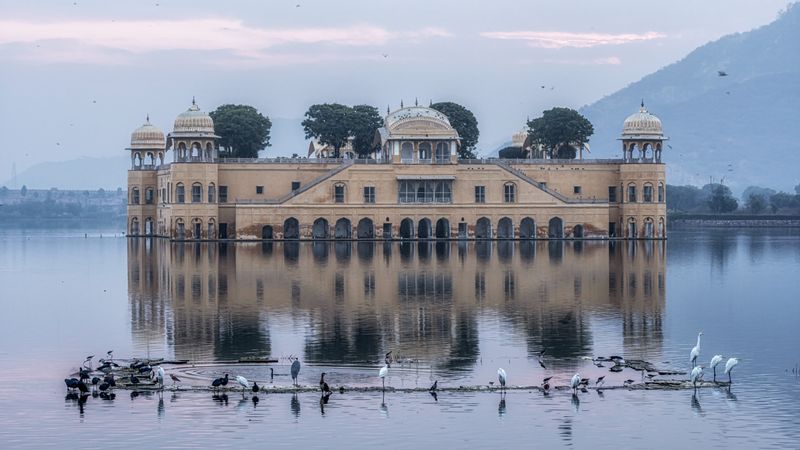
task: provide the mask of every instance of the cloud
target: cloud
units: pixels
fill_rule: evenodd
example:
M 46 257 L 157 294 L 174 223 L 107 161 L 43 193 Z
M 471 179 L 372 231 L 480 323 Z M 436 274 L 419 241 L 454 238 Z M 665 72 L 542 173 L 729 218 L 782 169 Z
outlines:
M 433 38 L 452 37 L 450 33 L 443 29 L 432 27 L 396 32 L 372 25 L 355 25 L 343 27 L 291 28 L 263 28 L 247 26 L 241 20 L 227 19 L 187 19 L 183 20 L 138 20 L 126 21 L 94 20 L 50 22 L 39 22 L 12 20 L 0 20 L 0 46 L 11 44 L 50 43 L 57 47 L 65 43 L 89 50 L 94 55 L 101 55 L 110 50 L 139 54 L 160 51 L 224 51 L 243 58 L 262 59 L 267 56 L 265 51 L 279 46 L 304 45 L 349 47 L 372 47 L 385 45 L 393 41 L 416 43 Z M 63 55 L 51 54 L 55 60 L 63 59 Z M 42 53 L 40 60 L 48 54 Z
M 666 35 L 656 32 L 649 32 L 638 34 L 631 33 L 619 34 L 595 33 L 581 33 L 546 31 L 499 31 L 495 32 L 484 32 L 479 35 L 488 39 L 510 40 L 518 40 L 525 41 L 529 46 L 538 48 L 557 49 L 566 47 L 581 48 L 587 48 L 605 45 L 618 45 L 641 41 L 647 41 L 666 37 Z
M 608 57 L 591 58 L 581 59 L 573 59 L 569 58 L 563 59 L 554 59 L 550 58 L 538 59 L 531 59 L 527 58 L 518 60 L 518 63 L 525 64 L 546 64 L 569 65 L 618 65 L 622 64 L 621 58 L 617 56 L 612 56 Z

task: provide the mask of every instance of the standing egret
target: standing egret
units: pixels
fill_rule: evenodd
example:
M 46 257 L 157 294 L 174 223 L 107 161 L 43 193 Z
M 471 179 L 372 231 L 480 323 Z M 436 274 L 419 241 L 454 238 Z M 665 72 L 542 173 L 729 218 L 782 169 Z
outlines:
M 245 391 L 245 390 L 249 388 L 249 384 L 248 380 L 244 377 L 240 375 L 236 375 L 235 379 L 240 386 L 242 386 L 242 390 L 243 396 Z
M 301 365 L 299 361 L 299 359 L 295 359 L 291 366 L 291 375 L 294 385 L 297 386 L 297 379 L 300 371 Z
M 711 360 L 710 363 L 710 367 L 712 367 L 713 371 L 713 381 L 716 382 L 716 366 L 722 361 L 724 357 L 721 355 L 714 355 Z
M 159 366 L 155 372 L 157 381 L 161 386 L 162 390 L 164 386 L 164 384 L 165 372 L 163 368 Z
M 499 368 L 497 372 L 499 382 L 502 390 L 505 390 L 505 388 L 507 380 L 507 376 L 505 371 L 501 368 Z
M 694 367 L 695 367 L 697 358 L 699 357 L 701 349 L 700 344 L 701 336 L 703 336 L 703 332 L 701 331 L 698 335 L 697 339 L 697 343 L 695 347 L 693 347 L 690 353 L 690 360 L 693 366 Z
M 573 390 L 573 393 L 576 394 L 577 390 L 581 383 L 582 379 L 579 373 L 577 373 L 572 377 L 570 385 Z
M 695 366 L 691 372 L 690 377 L 690 381 L 693 385 L 696 391 L 696 383 L 702 379 L 703 372 L 703 368 L 700 366 Z
M 379 376 L 382 380 L 383 391 L 385 392 L 385 379 L 388 374 L 388 370 L 389 368 L 388 364 L 382 367 L 379 371 Z
M 731 376 L 731 372 L 734 367 L 739 364 L 739 359 L 737 358 L 729 358 L 727 362 L 726 363 L 724 373 L 729 375 L 729 383 L 732 384 Z

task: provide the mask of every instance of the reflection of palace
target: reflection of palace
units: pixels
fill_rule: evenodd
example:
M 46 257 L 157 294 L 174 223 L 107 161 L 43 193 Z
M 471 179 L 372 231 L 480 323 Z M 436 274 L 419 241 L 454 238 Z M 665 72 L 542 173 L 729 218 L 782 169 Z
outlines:
M 665 291 L 665 246 L 663 241 L 632 241 L 613 243 L 585 241 L 418 242 L 212 243 L 171 243 L 161 240 L 129 240 L 129 293 L 135 339 L 162 336 L 178 358 L 232 359 L 244 356 L 269 354 L 272 342 L 283 337 L 271 335 L 270 319 L 288 318 L 302 325 L 292 335 L 305 335 L 304 360 L 331 363 L 378 361 L 387 347 L 401 354 L 453 368 L 473 365 L 479 355 L 479 323 L 486 312 L 495 312 L 516 332 L 526 337 L 531 354 L 545 346 L 554 357 L 585 355 L 598 331 L 622 335 L 625 352 L 659 352 Z M 592 329 L 592 319 L 609 319 L 611 330 Z
M 624 159 L 583 159 L 583 149 L 579 149 L 579 159 L 457 160 L 460 138 L 446 116 L 436 110 L 420 106 L 403 107 L 386 115 L 383 126 L 376 133 L 371 159 L 230 159 L 220 158 L 213 120 L 194 103 L 175 119 L 173 131 L 167 136 L 148 121 L 132 133 L 130 151 L 132 167 L 128 173 L 129 235 L 155 235 L 178 240 L 205 239 L 277 239 L 474 238 L 478 239 L 589 238 L 665 238 L 665 168 L 661 158 L 664 138 L 661 121 L 643 107 L 624 121 L 622 137 Z M 168 151 L 172 151 L 172 163 L 164 162 Z

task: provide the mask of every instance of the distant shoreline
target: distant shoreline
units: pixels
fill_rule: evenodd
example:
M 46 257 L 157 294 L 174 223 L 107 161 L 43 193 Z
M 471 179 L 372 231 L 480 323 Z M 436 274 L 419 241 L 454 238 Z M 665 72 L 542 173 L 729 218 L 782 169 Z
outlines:
M 768 228 L 800 228 L 800 216 L 796 215 L 760 215 L 750 214 L 746 215 L 742 214 L 733 215 L 719 214 L 668 214 L 668 225 L 673 226 L 734 227 L 740 228 L 745 227 L 757 228 L 761 227 Z

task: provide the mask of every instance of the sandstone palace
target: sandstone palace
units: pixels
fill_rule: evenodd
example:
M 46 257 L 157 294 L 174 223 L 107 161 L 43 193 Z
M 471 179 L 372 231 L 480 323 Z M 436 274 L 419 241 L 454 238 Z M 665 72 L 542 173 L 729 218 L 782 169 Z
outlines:
M 577 159 L 490 159 L 470 160 L 456 159 L 460 138 L 444 114 L 420 105 L 389 112 L 375 137 L 375 152 L 371 159 L 327 159 L 322 152 L 311 152 L 310 158 L 220 159 L 213 120 L 194 103 L 175 119 L 172 132 L 166 135 L 148 121 L 132 133 L 130 151 L 132 166 L 128 174 L 128 235 L 133 236 L 156 236 L 175 240 L 382 239 L 666 239 L 665 168 L 661 156 L 664 137 L 660 120 L 643 107 L 624 121 L 621 138 L 623 159 L 584 159 L 582 150 Z M 527 145 L 525 132 L 514 135 L 514 145 Z

